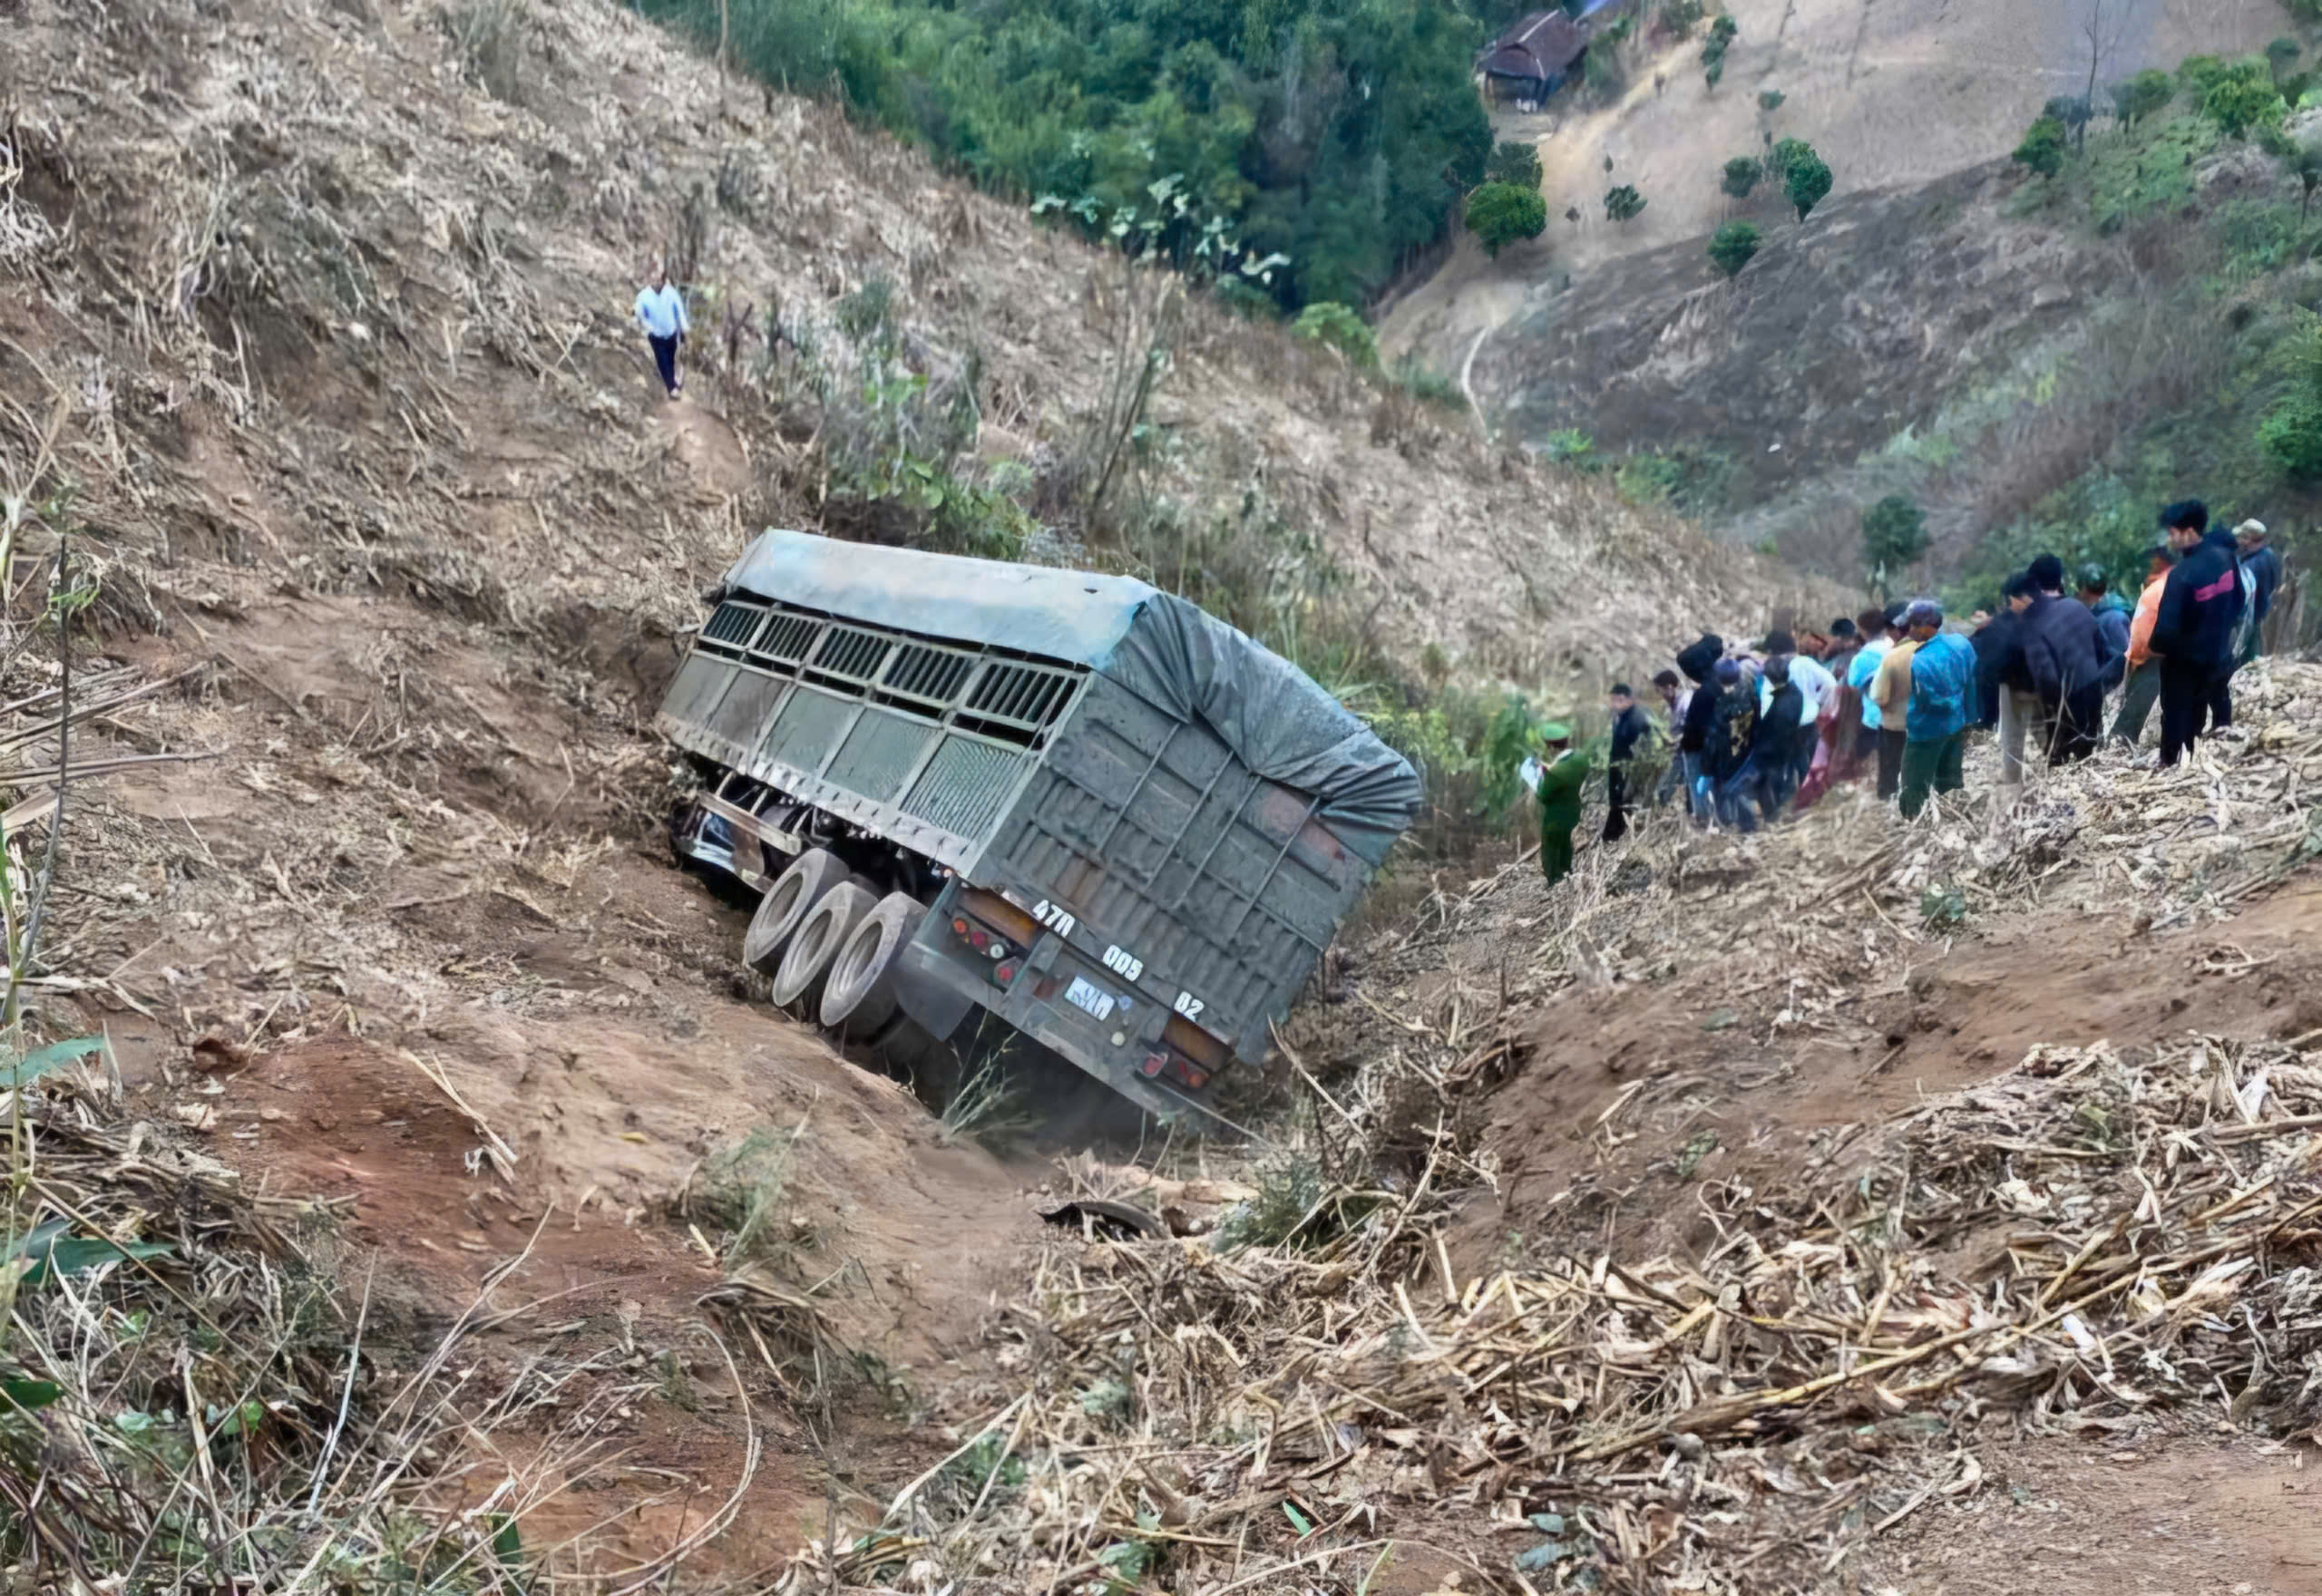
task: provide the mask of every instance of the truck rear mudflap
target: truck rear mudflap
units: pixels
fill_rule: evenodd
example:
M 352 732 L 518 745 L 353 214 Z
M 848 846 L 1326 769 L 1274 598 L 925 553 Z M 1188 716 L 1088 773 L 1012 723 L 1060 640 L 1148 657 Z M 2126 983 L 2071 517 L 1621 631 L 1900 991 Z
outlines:
M 1163 1119 L 1202 1110 L 1216 1063 L 1190 1058 L 1169 1041 L 1171 1014 L 1147 998 L 1127 991 L 1116 978 L 1083 958 L 1053 932 L 1039 931 L 1026 943 L 969 913 L 948 893 L 902 956 L 901 1004 L 915 1021 L 941 1036 L 957 1024 L 963 1013 L 943 1003 L 978 1006 Z

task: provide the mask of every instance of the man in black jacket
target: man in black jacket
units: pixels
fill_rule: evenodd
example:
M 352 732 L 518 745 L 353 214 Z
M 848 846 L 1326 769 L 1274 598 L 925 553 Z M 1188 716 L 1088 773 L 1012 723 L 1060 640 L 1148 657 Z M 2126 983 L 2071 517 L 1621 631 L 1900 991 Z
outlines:
M 1651 727 L 1646 712 L 1636 703 L 1632 688 L 1625 683 L 1615 683 L 1610 689 L 1606 699 L 1613 716 L 1609 753 L 1607 787 L 1607 817 L 1601 837 L 1605 843 L 1618 841 L 1626 834 L 1631 779 L 1637 745 Z
M 1683 767 L 1689 803 L 1694 822 L 1705 825 L 1711 817 L 1711 793 L 1704 781 L 1703 754 L 1718 697 L 1712 675 L 1725 648 L 1722 639 L 1717 635 L 1704 633 L 1698 640 L 1679 652 L 1676 664 L 1696 686 L 1688 703 L 1678 742 L 1678 757 Z
M 1752 763 L 1761 722 L 1756 683 L 1746 678 L 1736 660 L 1718 660 L 1712 674 L 1712 715 L 1702 754 L 1703 775 L 1712 793 L 1717 821 L 1747 832 L 1758 828 L 1753 806 L 1755 774 Z
M 1771 694 L 1763 696 L 1752 761 L 1754 774 L 1753 793 L 1767 822 L 1771 823 L 1798 789 L 1798 751 L 1820 735 L 1816 723 L 1803 720 L 1805 703 L 1802 688 L 1790 679 L 1790 655 L 1778 655 L 1766 660 L 1763 677 Z
M 2222 528 L 2210 528 L 2205 506 L 2196 500 L 2170 505 L 2161 514 L 2161 525 L 2181 558 L 2163 587 L 2150 646 L 2161 664 L 2161 765 L 2171 766 L 2202 735 L 2205 718 L 2212 730 L 2230 725 L 2229 681 L 2234 636 L 2243 602 L 2234 538 Z
M 2103 649 L 2095 618 L 2087 607 L 2063 598 L 2064 572 L 2061 559 L 2049 553 L 2035 560 L 2028 570 L 2037 591 L 2024 617 L 2022 636 L 2024 662 L 2047 718 L 2055 726 L 2049 761 L 2054 767 L 2093 754 L 2101 733 L 2104 665 Z

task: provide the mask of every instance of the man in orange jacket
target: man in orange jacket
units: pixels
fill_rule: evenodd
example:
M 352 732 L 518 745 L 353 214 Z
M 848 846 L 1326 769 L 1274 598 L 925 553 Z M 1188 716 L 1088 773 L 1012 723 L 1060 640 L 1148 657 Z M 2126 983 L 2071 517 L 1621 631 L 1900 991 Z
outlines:
M 2177 561 L 2176 551 L 2164 540 L 2150 550 L 2148 577 L 2132 618 L 2127 655 L 2129 672 L 2122 701 L 2112 729 L 2112 736 L 2135 747 L 2160 691 L 2160 665 L 2149 648 L 2168 574 Z

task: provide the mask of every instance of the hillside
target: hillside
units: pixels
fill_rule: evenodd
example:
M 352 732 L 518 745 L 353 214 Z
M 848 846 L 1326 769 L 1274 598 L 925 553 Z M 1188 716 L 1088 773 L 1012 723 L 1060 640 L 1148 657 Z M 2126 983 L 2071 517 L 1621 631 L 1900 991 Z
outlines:
M 1703 623 L 1737 634 L 1847 594 L 1624 501 L 1618 482 L 1480 443 L 1468 417 L 1049 230 L 822 107 L 731 80 L 612 5 L 331 0 L 22 0 L 7 10 L 0 186 L 0 737 L 10 745 L 0 896 L 16 1017 L 1 1462 L 28 1590 L 614 1591 L 1425 1596 L 1449 1592 L 2009 1589 L 2064 1524 L 2106 1550 L 2051 1583 L 2111 1596 L 2149 1528 L 2185 1533 L 2142 1567 L 2220 1593 L 2322 1557 L 2281 1498 L 2183 1488 L 2209 1468 L 2269 1492 L 2298 1484 L 2317 1352 L 2314 820 L 2322 681 L 2274 661 L 2242 682 L 2243 725 L 2168 773 L 2111 753 L 2001 813 L 1980 755 L 1970 792 L 1907 829 L 1859 791 L 1761 838 L 1697 837 L 1663 814 L 1551 891 L 1527 852 L 1409 856 L 1245 1082 L 1262 1144 L 1172 1134 L 1050 1146 L 1006 1131 L 1045 1101 L 945 1117 L 776 1011 L 735 956 L 748 909 L 668 864 L 669 754 L 648 722 L 708 582 L 769 521 L 1138 570 L 1219 608 L 1365 703 L 1427 715 L 1508 685 L 1579 703 Z M 693 378 L 666 403 L 626 316 L 647 259 L 694 262 Z
M 1397 302 L 1381 332 L 1387 346 L 1454 370 L 1479 334 L 1507 325 L 1527 289 L 1568 278 L 1586 286 L 1602 266 L 1701 238 L 1735 214 L 1779 215 L 1779 200 L 1741 209 L 1719 190 L 1720 170 L 1730 157 L 1761 154 L 1769 138 L 1800 138 L 1829 157 L 1838 195 L 1927 185 L 2005 156 L 2048 98 L 2086 92 L 2093 21 L 2099 22 L 2098 91 L 2149 66 L 2168 70 L 2200 51 L 2231 56 L 2258 51 L 2293 26 L 2278 0 L 2043 0 L 2013 5 L 1871 5 L 1842 0 L 1733 0 L 1721 8 L 1739 24 L 1721 83 L 1710 88 L 1700 68 L 1700 36 L 1676 43 L 1650 32 L 1622 49 L 1618 89 L 1607 98 L 1562 96 L 1535 114 L 1501 113 L 1497 137 L 1536 141 L 1544 165 L 1551 228 L 1544 238 L 1488 261 L 1468 238 L 1432 278 Z M 1615 182 L 1637 185 L 1648 208 L 1630 224 L 1609 224 L 1601 207 L 1604 191 Z M 1771 112 L 1759 96 L 1781 96 Z
M 666 862 L 669 757 L 647 724 L 707 585 L 769 522 L 1132 569 L 1200 598 L 1376 705 L 1431 678 L 1585 696 L 1703 622 L 1739 631 L 1817 588 L 1575 478 L 1483 446 L 1465 422 L 1277 329 L 1244 323 L 935 175 L 922 161 L 822 106 L 735 83 L 617 7 L 158 0 L 105 8 L 31 0 L 5 17 L 7 101 L 0 114 L 0 514 L 6 518 L 12 712 L 74 714 L 55 898 L 28 1020 L 37 1037 L 105 1034 L 124 1146 L 165 1124 L 202 1177 L 294 1206 L 301 1270 L 348 1273 L 323 1321 L 373 1341 L 332 1367 L 437 1370 L 457 1342 L 488 1382 L 541 1536 L 666 1562 L 748 1508 L 709 1562 L 750 1570 L 794 1551 L 839 1493 L 849 1510 L 941 1454 L 906 1416 L 951 1374 L 990 1287 L 1036 1234 L 1025 1189 L 1041 1183 L 768 1010 L 733 962 L 743 916 Z M 665 402 L 628 311 L 648 261 L 689 258 L 696 330 L 685 399 Z M 411 1450 L 367 1372 L 358 1404 L 385 1456 Z M 36 753 L 9 822 L 24 852 L 43 817 Z M 545 1359 L 561 1373 L 578 1433 L 526 1383 Z M 54 660 L 53 616 L 73 616 L 72 680 Z M 64 753 L 36 722 L 18 746 Z

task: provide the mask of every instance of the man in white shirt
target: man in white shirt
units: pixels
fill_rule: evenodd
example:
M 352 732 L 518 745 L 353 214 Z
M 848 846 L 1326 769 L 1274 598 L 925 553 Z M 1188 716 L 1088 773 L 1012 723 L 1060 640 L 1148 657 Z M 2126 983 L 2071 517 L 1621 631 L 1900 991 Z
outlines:
M 635 318 L 648 336 L 660 377 L 669 397 L 674 400 L 682 393 L 682 384 L 676 368 L 677 349 L 689 331 L 689 322 L 682 296 L 668 283 L 665 268 L 656 262 L 649 285 L 639 293 L 634 308 Z

